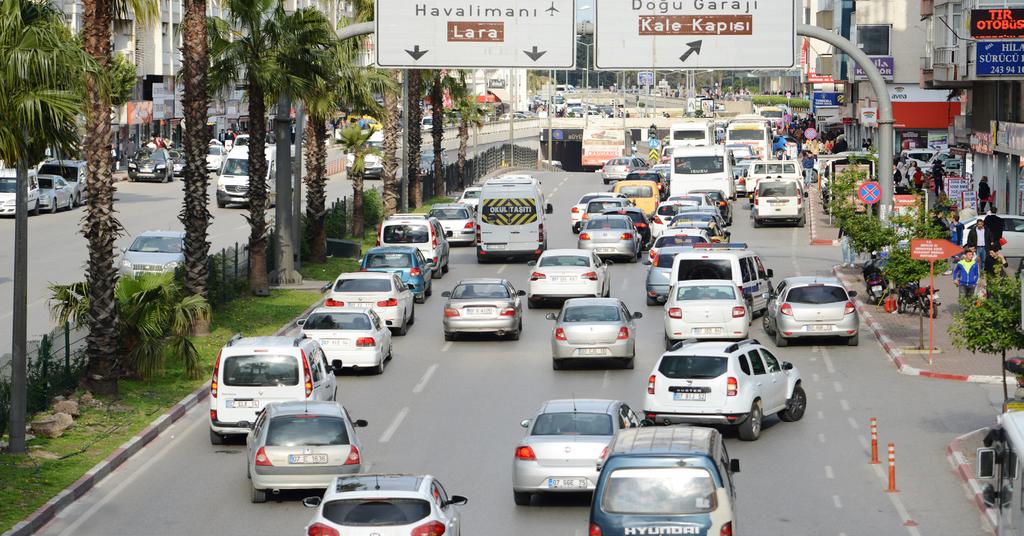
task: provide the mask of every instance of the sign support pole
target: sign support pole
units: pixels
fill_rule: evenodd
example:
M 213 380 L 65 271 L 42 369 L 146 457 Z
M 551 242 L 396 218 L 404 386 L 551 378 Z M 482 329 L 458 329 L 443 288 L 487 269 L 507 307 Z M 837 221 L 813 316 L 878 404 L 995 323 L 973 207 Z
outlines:
M 934 294 L 935 262 L 933 259 L 930 263 L 929 310 L 929 340 L 928 359 L 929 365 L 933 365 L 934 339 Z

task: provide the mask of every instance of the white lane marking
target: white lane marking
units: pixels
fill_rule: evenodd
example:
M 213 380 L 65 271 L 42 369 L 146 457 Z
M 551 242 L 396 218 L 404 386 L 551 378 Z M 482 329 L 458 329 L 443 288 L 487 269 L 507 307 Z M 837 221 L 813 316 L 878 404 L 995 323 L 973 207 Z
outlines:
M 820 379 L 819 375 L 816 373 L 812 373 L 812 380 L 815 382 L 819 381 Z
M 858 435 L 858 440 L 861 445 L 864 449 L 865 451 L 869 450 L 869 446 L 867 440 L 862 436 Z
M 823 433 L 819 433 L 818 435 L 818 439 L 820 443 L 825 443 L 826 441 L 825 435 Z
M 882 492 L 887 496 L 903 522 L 903 525 L 911 536 L 922 536 L 917 526 L 909 524 L 912 520 L 901 499 L 898 493 L 894 493 Z M 876 475 L 883 483 L 887 483 L 887 476 L 882 468 L 884 464 L 870 465 Z
M 620 289 L 624 291 L 627 287 L 629 283 L 629 279 L 627 278 L 623 278 L 622 284 L 620 285 Z
M 811 362 L 816 362 L 817 360 L 817 358 L 815 357 L 810 357 L 809 360 Z
M 839 496 L 837 495 L 833 495 L 832 497 L 835 508 L 839 509 L 842 508 L 842 503 Z
M 853 417 L 848 417 L 848 422 L 853 429 L 857 429 L 859 428 L 859 424 L 857 422 Z
M 816 392 L 815 395 L 818 400 L 822 400 L 823 398 L 823 393 L 821 392 Z
M 824 467 L 826 478 L 831 480 L 835 478 L 835 475 L 832 467 L 828 465 Z
M 453 344 L 450 340 L 449 342 L 446 342 L 441 348 L 441 352 L 445 352 L 449 351 Z
M 840 399 L 840 404 L 843 410 L 846 411 L 850 411 L 850 406 L 848 401 L 844 399 L 842 399 L 841 401 Z
M 824 418 L 824 414 L 823 411 L 818 410 L 817 413 L 817 418 L 821 420 L 825 419 Z
M 500 274 L 506 269 L 507 265 L 501 265 L 498 269 L 496 273 Z
M 409 407 L 403 407 L 395 418 L 379 439 L 379 443 L 387 443 L 397 430 L 406 417 L 409 411 Z
M 115 487 L 104 497 L 76 519 L 74 523 L 61 532 L 59 536 L 69 536 L 77 533 L 78 528 L 105 506 L 151 467 L 157 463 L 181 441 L 195 428 L 200 425 L 209 422 L 202 418 L 198 418 L 175 436 L 154 456 L 142 465 L 133 473 Z M 140 452 L 146 451 L 144 447 Z M 96 486 L 101 487 L 102 482 Z
M 559 188 L 557 185 L 555 188 L 554 187 L 550 193 L 552 196 L 557 193 L 557 192 Z
M 814 346 L 811 348 L 812 352 L 816 353 L 820 351 L 822 347 L 818 346 Z
M 842 386 L 839 381 L 834 381 L 833 384 L 834 388 L 837 393 L 839 393 L 843 392 L 843 390 Z
M 610 371 L 606 370 L 603 376 L 602 384 L 602 388 L 607 388 L 610 384 Z
M 823 347 L 822 350 L 822 354 L 826 367 L 826 369 L 830 374 L 835 373 L 835 368 L 831 359 L 831 357 L 827 349 Z
M 413 389 L 413 394 L 418 394 L 422 392 L 429 381 L 437 369 L 439 365 L 435 363 L 429 367 L 426 371 L 423 376 Z

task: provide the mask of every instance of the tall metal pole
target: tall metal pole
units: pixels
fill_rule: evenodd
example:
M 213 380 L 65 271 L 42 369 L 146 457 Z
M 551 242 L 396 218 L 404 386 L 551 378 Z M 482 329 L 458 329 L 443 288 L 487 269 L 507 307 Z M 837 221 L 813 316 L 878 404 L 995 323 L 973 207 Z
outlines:
M 25 433 L 27 406 L 27 320 L 27 254 L 28 214 L 27 209 L 28 187 L 28 169 L 26 158 L 22 156 L 17 163 L 14 259 L 12 349 L 12 366 L 10 404 L 9 444 L 8 451 L 13 454 L 21 454 L 26 452 Z M 28 138 L 27 129 L 23 127 L 22 134 L 26 142 Z
M 554 77 L 554 70 L 550 70 L 551 78 L 550 76 L 548 85 L 547 126 L 547 155 L 549 163 L 553 162 L 553 121 L 552 117 L 555 113 L 555 109 L 553 99 Z
M 516 73 L 515 69 L 510 69 L 509 74 L 510 83 L 509 100 L 509 116 L 508 120 L 509 132 L 509 137 L 508 141 L 509 145 L 509 167 L 514 167 L 514 109 L 516 94 Z
M 412 151 L 409 151 L 409 116 L 410 110 L 408 109 L 409 95 L 409 71 L 406 70 L 402 72 L 402 112 L 400 120 L 400 127 L 402 134 L 402 140 L 400 150 L 398 151 L 400 164 L 399 169 L 399 178 L 398 183 L 400 212 L 408 212 L 409 203 L 407 187 L 408 179 L 408 160 Z
M 301 266 L 302 223 L 302 190 L 303 160 L 302 149 L 304 137 L 304 130 L 306 119 L 303 102 L 299 100 L 296 104 L 295 134 L 294 149 L 295 156 L 294 161 L 292 206 L 293 222 L 292 226 L 295 264 L 296 269 Z
M 622 109 L 622 127 L 624 135 L 624 144 L 623 155 L 626 156 L 630 155 L 631 145 L 629 132 L 626 123 L 626 95 L 625 91 L 626 81 L 626 72 L 622 71 L 621 95 Z

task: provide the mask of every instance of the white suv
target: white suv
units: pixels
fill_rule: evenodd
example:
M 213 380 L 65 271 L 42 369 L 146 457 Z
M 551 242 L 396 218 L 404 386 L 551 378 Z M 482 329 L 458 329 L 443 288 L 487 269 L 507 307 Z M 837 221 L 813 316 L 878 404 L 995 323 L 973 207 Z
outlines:
M 675 345 L 658 360 L 649 378 L 644 408 L 645 418 L 656 423 L 672 424 L 687 423 L 718 425 L 737 425 L 740 440 L 755 441 L 760 436 L 764 415 L 777 414 L 782 421 L 791 422 L 800 420 L 806 411 L 807 401 L 798 369 L 790 363 L 780 361 L 756 340 L 748 339 L 736 343 L 683 341 Z

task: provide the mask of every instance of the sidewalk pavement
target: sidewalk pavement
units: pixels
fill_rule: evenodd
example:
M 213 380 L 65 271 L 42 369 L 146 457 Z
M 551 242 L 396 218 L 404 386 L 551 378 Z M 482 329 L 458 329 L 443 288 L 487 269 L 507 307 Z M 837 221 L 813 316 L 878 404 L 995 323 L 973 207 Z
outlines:
M 984 519 L 988 522 L 990 531 L 994 533 L 993 527 L 997 526 L 998 520 L 998 514 L 996 510 L 985 505 L 982 494 L 983 487 L 976 477 L 977 471 L 977 458 L 976 451 L 983 446 L 983 440 L 992 428 L 982 428 L 958 437 L 951 441 L 947 447 L 947 458 L 955 473 L 966 486 L 969 499 L 982 514 Z

